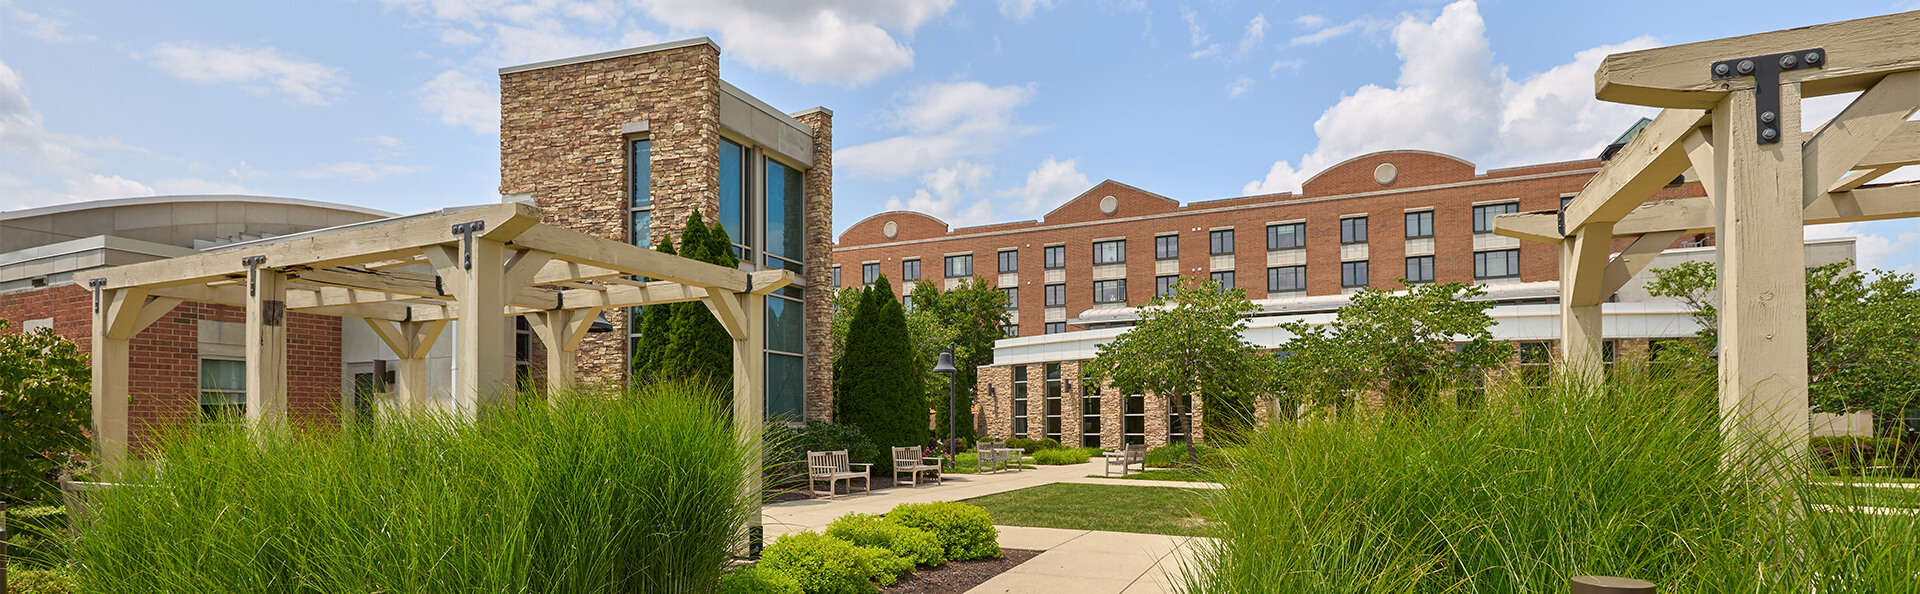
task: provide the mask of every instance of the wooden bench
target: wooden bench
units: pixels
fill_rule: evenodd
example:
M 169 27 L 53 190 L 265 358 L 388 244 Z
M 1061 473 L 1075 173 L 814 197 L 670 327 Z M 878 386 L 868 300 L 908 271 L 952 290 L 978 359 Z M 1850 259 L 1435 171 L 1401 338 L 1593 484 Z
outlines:
M 845 480 L 848 484 L 848 495 L 853 492 L 852 479 L 863 479 L 865 483 L 862 490 L 871 495 L 871 463 L 851 463 L 847 450 L 823 452 L 807 451 L 809 492 L 812 496 L 830 498 L 836 495 L 838 483 Z M 815 484 L 820 481 L 829 482 L 829 489 L 823 492 L 815 488 Z M 855 466 L 863 467 L 856 471 L 851 468 Z
M 1106 464 L 1106 474 L 1110 476 L 1115 465 L 1119 466 L 1123 477 L 1128 474 L 1134 464 L 1140 465 L 1139 472 L 1145 472 L 1144 464 L 1147 448 L 1144 444 L 1125 445 L 1121 451 L 1104 453 Z
M 1005 450 L 1005 442 L 985 441 L 976 444 L 977 466 L 977 472 L 984 473 L 1004 469 L 1008 462 L 1008 456 Z
M 930 472 L 938 485 L 942 481 L 941 470 L 942 458 L 924 457 L 918 447 L 891 447 L 894 469 L 895 485 L 907 485 L 916 486 L 922 482 L 920 475 Z M 908 478 L 904 481 L 900 481 L 899 476 L 904 473 Z

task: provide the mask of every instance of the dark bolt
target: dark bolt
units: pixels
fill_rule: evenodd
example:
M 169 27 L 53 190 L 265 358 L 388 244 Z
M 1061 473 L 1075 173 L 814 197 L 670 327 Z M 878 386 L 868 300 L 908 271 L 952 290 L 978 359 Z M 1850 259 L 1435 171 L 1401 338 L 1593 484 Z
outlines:
M 1788 54 L 1780 57 L 1779 61 L 1780 65 L 1783 69 L 1791 69 L 1796 67 L 1798 62 L 1797 58 L 1793 54 Z
M 1761 131 L 1760 135 L 1762 139 L 1769 141 L 1775 140 L 1778 136 L 1777 130 L 1770 128 L 1766 128 Z
M 1760 114 L 1760 120 L 1765 123 L 1771 124 L 1775 121 L 1777 116 L 1774 112 L 1768 111 Z
M 1725 77 L 1731 73 L 1731 67 L 1725 63 L 1714 64 L 1713 70 L 1716 76 Z
M 1742 74 L 1749 74 L 1753 72 L 1755 68 L 1755 63 L 1750 59 L 1738 61 L 1737 70 Z
M 1822 59 L 1822 55 L 1817 52 L 1810 52 L 1806 54 L 1804 59 L 1809 65 L 1816 64 Z

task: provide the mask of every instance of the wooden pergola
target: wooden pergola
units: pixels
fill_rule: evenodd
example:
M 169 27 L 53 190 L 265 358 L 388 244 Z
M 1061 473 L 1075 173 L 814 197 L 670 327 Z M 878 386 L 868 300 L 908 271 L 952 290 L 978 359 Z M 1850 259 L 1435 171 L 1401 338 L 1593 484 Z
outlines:
M 246 418 L 251 425 L 282 423 L 287 413 L 287 312 L 362 318 L 399 357 L 395 401 L 402 408 L 423 406 L 428 398 L 426 355 L 448 324 L 456 326 L 454 410 L 469 418 L 511 396 L 506 358 L 511 316 L 523 316 L 546 347 L 548 389 L 563 389 L 574 383 L 575 350 L 597 314 L 608 308 L 695 301 L 704 302 L 733 337 L 734 418 L 743 438 L 757 438 L 765 412 L 762 397 L 765 294 L 793 283 L 797 277 L 786 271 L 748 272 L 683 258 L 542 223 L 537 207 L 508 203 L 381 220 L 281 237 L 201 254 L 104 269 L 88 283 L 93 292 L 93 421 L 97 454 L 109 473 L 123 467 L 127 460 L 129 339 L 185 301 L 233 305 L 245 308 Z M 435 273 L 409 271 L 428 265 Z
M 1920 164 L 1920 122 L 1908 122 L 1920 102 L 1920 11 L 1611 55 L 1596 72 L 1596 97 L 1605 101 L 1666 108 L 1611 160 L 1560 212 L 1501 215 L 1494 224 L 1498 234 L 1561 246 L 1561 356 L 1570 370 L 1597 371 L 1603 347 L 1601 305 L 1681 235 L 1706 231 L 1716 233 L 1720 298 L 1720 398 L 1724 433 L 1768 439 L 1792 455 L 1804 453 L 1809 432 L 1805 276 L 1802 226 L 1920 216 L 1920 183 L 1872 184 L 1878 178 L 1906 165 Z M 1862 92 L 1842 113 L 1810 134 L 1802 131 L 1801 98 Z M 1648 198 L 1691 167 L 1704 186 L 1708 197 L 1648 202 Z M 1621 254 L 1611 255 L 1610 244 L 1621 237 L 1633 240 Z

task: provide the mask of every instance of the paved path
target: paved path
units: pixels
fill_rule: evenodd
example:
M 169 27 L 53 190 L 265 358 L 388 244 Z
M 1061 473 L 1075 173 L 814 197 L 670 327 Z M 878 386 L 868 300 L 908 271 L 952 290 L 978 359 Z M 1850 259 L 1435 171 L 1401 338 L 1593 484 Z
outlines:
M 1046 592 L 1084 594 L 1132 594 L 1174 591 L 1169 586 L 1177 577 L 1193 543 L 1205 539 L 1159 535 L 998 525 L 1001 547 L 1044 551 L 1037 556 L 979 586 L 968 593 Z M 943 484 L 877 490 L 871 494 L 844 495 L 834 499 L 781 502 L 762 508 L 767 539 L 804 530 L 821 531 L 836 518 L 850 513 L 883 514 L 899 504 L 962 500 L 1053 483 L 1107 484 L 1202 489 L 1222 488 L 1219 484 L 1173 481 L 1126 480 L 1089 477 L 1101 473 L 1101 462 L 1064 466 L 1041 466 L 1032 469 L 980 475 L 949 475 Z

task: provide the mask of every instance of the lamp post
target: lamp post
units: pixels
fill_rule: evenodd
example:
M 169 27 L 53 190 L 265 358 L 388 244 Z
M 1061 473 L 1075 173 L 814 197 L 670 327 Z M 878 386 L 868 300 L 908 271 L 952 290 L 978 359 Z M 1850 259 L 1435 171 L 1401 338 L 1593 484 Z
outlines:
M 956 368 L 953 363 L 953 356 L 952 347 L 948 347 L 940 353 L 938 361 L 932 371 L 948 376 L 950 389 L 948 417 L 949 437 L 946 443 L 946 460 L 957 467 L 957 452 L 953 451 L 956 437 L 955 422 L 957 395 Z

